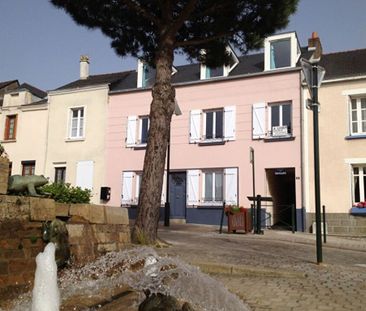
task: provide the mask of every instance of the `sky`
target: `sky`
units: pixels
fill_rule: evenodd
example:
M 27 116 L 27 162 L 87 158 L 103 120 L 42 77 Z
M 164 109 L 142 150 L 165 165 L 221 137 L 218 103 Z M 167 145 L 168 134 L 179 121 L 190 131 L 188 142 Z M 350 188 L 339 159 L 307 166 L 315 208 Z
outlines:
M 79 26 L 63 11 L 52 6 L 48 0 L 0 0 L 0 82 L 17 79 L 21 83 L 26 82 L 46 91 L 51 90 L 78 79 L 79 75 L 79 61 L 80 55 L 88 55 L 90 59 L 90 74 L 97 74 L 137 69 L 137 60 L 131 57 L 122 58 L 116 55 L 110 45 L 110 40 L 98 30 L 89 30 L 85 27 Z M 366 0 L 300 0 L 297 13 L 290 17 L 289 26 L 278 32 L 296 31 L 301 45 L 306 47 L 307 41 L 313 31 L 318 32 L 325 53 L 366 48 Z M 180 65 L 186 63 L 185 59 L 181 57 L 176 58 L 175 65 Z

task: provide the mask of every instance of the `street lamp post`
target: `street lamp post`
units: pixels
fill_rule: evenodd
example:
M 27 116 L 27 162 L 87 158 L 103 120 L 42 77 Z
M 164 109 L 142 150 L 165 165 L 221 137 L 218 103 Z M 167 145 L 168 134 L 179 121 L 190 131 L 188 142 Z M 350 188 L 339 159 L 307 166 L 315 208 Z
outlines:
M 170 155 L 171 135 L 171 123 L 169 126 L 168 140 L 167 149 L 167 168 L 166 189 L 166 199 L 164 209 L 164 226 L 170 226 L 170 199 L 169 201 L 170 185 Z M 178 116 L 183 114 L 182 113 L 178 104 L 176 100 L 175 101 L 175 106 L 174 115 Z
M 323 260 L 322 255 L 322 247 L 321 224 L 321 210 L 320 187 L 320 176 L 319 153 L 319 125 L 318 116 L 319 110 L 318 93 L 318 89 L 320 85 L 325 74 L 325 69 L 317 65 L 321 57 L 315 61 L 309 62 L 305 60 L 301 60 L 302 67 L 305 77 L 307 83 L 310 91 L 311 97 L 311 102 L 309 107 L 313 112 L 313 131 L 314 165 L 314 180 L 315 202 L 315 212 L 316 234 L 316 246 L 317 264 L 322 263 Z

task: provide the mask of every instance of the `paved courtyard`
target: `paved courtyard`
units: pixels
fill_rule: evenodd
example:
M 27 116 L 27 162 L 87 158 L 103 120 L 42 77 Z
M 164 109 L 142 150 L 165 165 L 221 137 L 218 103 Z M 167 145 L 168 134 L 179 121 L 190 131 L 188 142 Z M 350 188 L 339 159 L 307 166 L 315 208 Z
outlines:
M 317 266 L 316 259 L 315 236 L 308 234 L 266 230 L 264 235 L 242 234 L 218 234 L 218 227 L 189 225 L 173 225 L 168 228 L 162 226 L 159 230 L 159 237 L 169 243 L 171 247 L 160 249 L 159 253 L 179 257 L 188 262 L 199 265 L 202 269 L 221 281 L 233 292 L 243 299 L 253 310 L 279 310 L 366 310 L 366 239 L 357 239 L 328 237 L 327 244 L 323 245 L 323 264 Z

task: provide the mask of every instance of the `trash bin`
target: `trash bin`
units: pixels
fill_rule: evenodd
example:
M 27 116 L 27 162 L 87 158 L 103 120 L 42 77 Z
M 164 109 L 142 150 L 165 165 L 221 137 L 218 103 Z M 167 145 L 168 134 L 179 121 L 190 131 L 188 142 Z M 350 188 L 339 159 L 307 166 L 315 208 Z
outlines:
M 242 230 L 246 233 L 251 231 L 251 218 L 249 213 L 249 209 L 243 207 L 231 206 L 225 206 L 225 213 L 228 218 L 228 232 L 231 233 L 236 233 L 236 231 L 241 230 Z

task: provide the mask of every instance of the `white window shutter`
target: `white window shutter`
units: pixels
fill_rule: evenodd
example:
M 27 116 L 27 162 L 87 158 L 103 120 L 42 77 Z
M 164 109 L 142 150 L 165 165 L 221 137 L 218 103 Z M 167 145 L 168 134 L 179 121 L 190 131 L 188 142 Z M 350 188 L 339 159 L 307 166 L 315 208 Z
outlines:
M 137 116 L 129 116 L 128 119 L 127 126 L 126 145 L 129 147 L 134 146 L 136 143 L 136 131 L 137 123 L 138 119 Z
M 122 181 L 122 204 L 131 204 L 133 200 L 132 193 L 132 189 L 134 174 L 133 172 L 123 172 Z
M 253 104 L 252 111 L 252 127 L 253 125 L 252 135 L 253 139 L 257 139 L 264 138 L 266 133 L 265 130 L 265 103 L 256 103 L 258 104 Z
M 231 205 L 236 205 L 238 204 L 237 195 L 237 168 L 227 168 L 224 170 L 225 180 L 225 200 L 226 204 Z
M 163 183 L 161 197 L 161 204 L 164 205 L 166 201 L 166 188 L 167 176 L 167 172 L 165 171 L 164 170 Z
M 228 107 L 224 107 L 224 135 L 226 140 L 235 140 L 236 122 L 236 107 L 234 106 L 226 106 Z
M 93 188 L 93 168 L 94 164 L 93 161 L 79 161 L 78 163 L 77 161 L 76 178 L 76 186 L 80 187 L 84 189 L 88 189 L 92 190 Z
M 199 142 L 201 137 L 200 132 L 201 112 L 201 110 L 192 110 L 190 113 L 190 143 L 192 143 Z
M 197 205 L 199 201 L 199 175 L 200 171 L 198 170 L 188 170 L 187 173 L 187 205 Z

